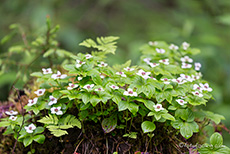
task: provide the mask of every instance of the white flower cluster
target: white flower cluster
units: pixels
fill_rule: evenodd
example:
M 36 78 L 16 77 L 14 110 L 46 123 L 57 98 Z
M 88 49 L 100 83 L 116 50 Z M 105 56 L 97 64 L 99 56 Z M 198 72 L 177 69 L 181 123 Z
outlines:
M 202 92 L 205 91 L 211 92 L 212 90 L 212 88 L 208 86 L 210 85 L 207 83 L 203 84 L 201 83 L 200 82 L 198 86 L 198 84 L 194 84 L 193 86 L 193 90 L 195 90 L 191 93 L 194 93 L 192 94 L 199 97 L 203 97 L 203 96 Z
M 17 117 L 16 115 L 19 113 L 16 111 L 10 110 L 12 111 L 6 111 L 5 114 L 10 116 L 9 119 L 13 121 L 14 121 L 18 118 Z

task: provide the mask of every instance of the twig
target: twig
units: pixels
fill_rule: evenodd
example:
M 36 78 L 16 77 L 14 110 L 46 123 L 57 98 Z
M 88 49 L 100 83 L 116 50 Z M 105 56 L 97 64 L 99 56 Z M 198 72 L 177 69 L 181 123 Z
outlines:
M 24 124 L 24 119 L 25 121 L 24 115 L 24 111 L 22 103 L 20 100 L 20 96 L 21 97 L 19 92 L 18 89 L 16 89 L 13 85 L 13 87 L 16 91 L 18 94 L 19 100 L 21 107 L 21 113 L 23 118 L 22 123 L 18 132 L 17 133 L 17 138 L 14 144 L 14 146 L 11 153 L 14 154 L 15 149 L 18 141 L 19 135 L 20 132 Z
M 84 137 L 78 144 L 76 148 L 75 149 L 74 153 L 72 154 L 76 154 L 76 153 L 78 149 L 78 148 L 84 139 Z

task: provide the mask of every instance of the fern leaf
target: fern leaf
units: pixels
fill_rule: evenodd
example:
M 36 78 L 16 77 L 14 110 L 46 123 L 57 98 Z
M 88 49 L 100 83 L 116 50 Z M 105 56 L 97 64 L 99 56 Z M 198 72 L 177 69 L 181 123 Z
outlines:
M 38 120 L 38 122 L 46 124 L 54 124 L 55 122 L 55 121 L 52 116 L 52 115 L 49 114 L 48 116 L 41 118 L 43 119 Z
M 56 130 L 52 130 L 51 133 L 52 134 L 57 137 L 59 137 L 67 134 L 69 133 L 65 130 L 58 129 Z
M 90 48 L 91 47 L 93 47 L 93 48 L 97 46 L 97 44 L 91 39 L 87 39 L 78 45 L 83 46 Z

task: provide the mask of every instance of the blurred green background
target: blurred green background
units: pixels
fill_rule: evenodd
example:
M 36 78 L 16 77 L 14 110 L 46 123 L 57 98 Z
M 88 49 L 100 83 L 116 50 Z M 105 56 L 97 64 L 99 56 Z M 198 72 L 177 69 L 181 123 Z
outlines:
M 139 46 L 149 41 L 161 40 L 179 45 L 184 41 L 190 42 L 191 47 L 196 47 L 201 49 L 201 53 L 193 59 L 202 63 L 202 70 L 205 80 L 209 81 L 214 90 L 215 101 L 211 101 L 207 104 L 207 108 L 226 117 L 225 123 L 228 128 L 230 127 L 230 69 L 230 1 L 228 0 L 187 0 L 189 1 L 181 0 L 99 0 L 95 1 L 89 0 L 67 0 L 63 1 L 57 0 L 40 0 L 36 1 L 26 0 L 1 0 L 0 11 L 0 39 L 10 33 L 9 25 L 16 23 L 21 24 L 27 34 L 35 37 L 46 28 L 46 15 L 49 15 L 54 25 L 58 24 L 62 27 L 58 33 L 58 39 L 61 47 L 74 53 L 80 52 L 85 49 L 77 45 L 86 38 L 91 38 L 95 39 L 98 36 L 107 36 L 111 35 L 120 37 L 116 56 L 110 56 L 108 62 L 111 64 L 118 63 L 122 63 L 131 58 L 134 65 L 140 56 Z M 9 87 L 15 81 L 17 67 L 13 68 L 9 68 L 6 73 L 0 75 L 0 100 L 3 101 L 7 99 Z M 17 36 L 8 42 L 0 45 L 0 55 L 7 53 L 9 47 L 13 45 L 22 43 L 21 37 Z M 225 144 L 230 145 L 230 134 L 224 133 Z M 21 85 L 22 87 L 23 83 L 20 79 Z

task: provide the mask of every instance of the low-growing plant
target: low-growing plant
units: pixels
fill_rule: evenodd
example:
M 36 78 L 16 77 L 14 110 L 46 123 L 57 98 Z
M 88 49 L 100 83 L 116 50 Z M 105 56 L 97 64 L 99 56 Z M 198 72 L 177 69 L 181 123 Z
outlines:
M 94 50 L 90 53 L 84 54 L 80 53 L 72 57 L 69 63 L 63 65 L 63 69 L 49 68 L 43 68 L 41 72 L 35 72 L 30 75 L 37 78 L 35 84 L 39 85 L 39 89 L 32 89 L 28 103 L 24 108 L 27 112 L 23 115 L 17 115 L 15 111 L 5 112 L 11 117 L 2 119 L 1 118 L 0 127 L 7 127 L 5 134 L 13 134 L 15 138 L 26 146 L 31 145 L 34 141 L 42 144 L 46 138 L 44 131 L 46 128 L 54 137 L 61 137 L 68 134 L 68 129 L 75 128 L 82 129 L 83 134 L 86 131 L 84 126 L 88 123 L 100 123 L 105 134 L 112 133 L 117 129 L 121 130 L 121 136 L 130 138 L 137 139 L 138 134 L 147 134 L 149 138 L 148 144 L 153 140 L 158 140 L 159 134 L 155 134 L 156 129 L 161 130 L 162 134 L 167 134 L 169 139 L 180 135 L 186 139 L 191 138 L 195 133 L 199 133 L 211 120 L 218 125 L 224 116 L 200 109 L 200 105 L 205 105 L 212 96 L 211 92 L 212 90 L 207 81 L 203 80 L 200 70 L 201 64 L 188 57 L 199 53 L 198 49 L 191 48 L 189 44 L 185 42 L 180 46 L 159 41 L 146 43 L 141 49 L 143 54 L 139 65 L 132 66 L 130 60 L 124 64 L 120 65 L 109 66 L 106 60 L 106 55 L 111 53 L 115 55 L 117 37 L 109 36 L 111 37 L 98 37 L 96 40 L 88 39 L 79 44 Z M 211 145 L 217 144 L 213 140 L 211 136 Z M 229 148 L 225 147 L 224 151 L 229 153 Z M 206 150 L 203 146 L 199 151 L 204 151 Z M 176 139 L 184 142 L 179 136 Z M 46 52 L 51 55 L 54 52 Z

